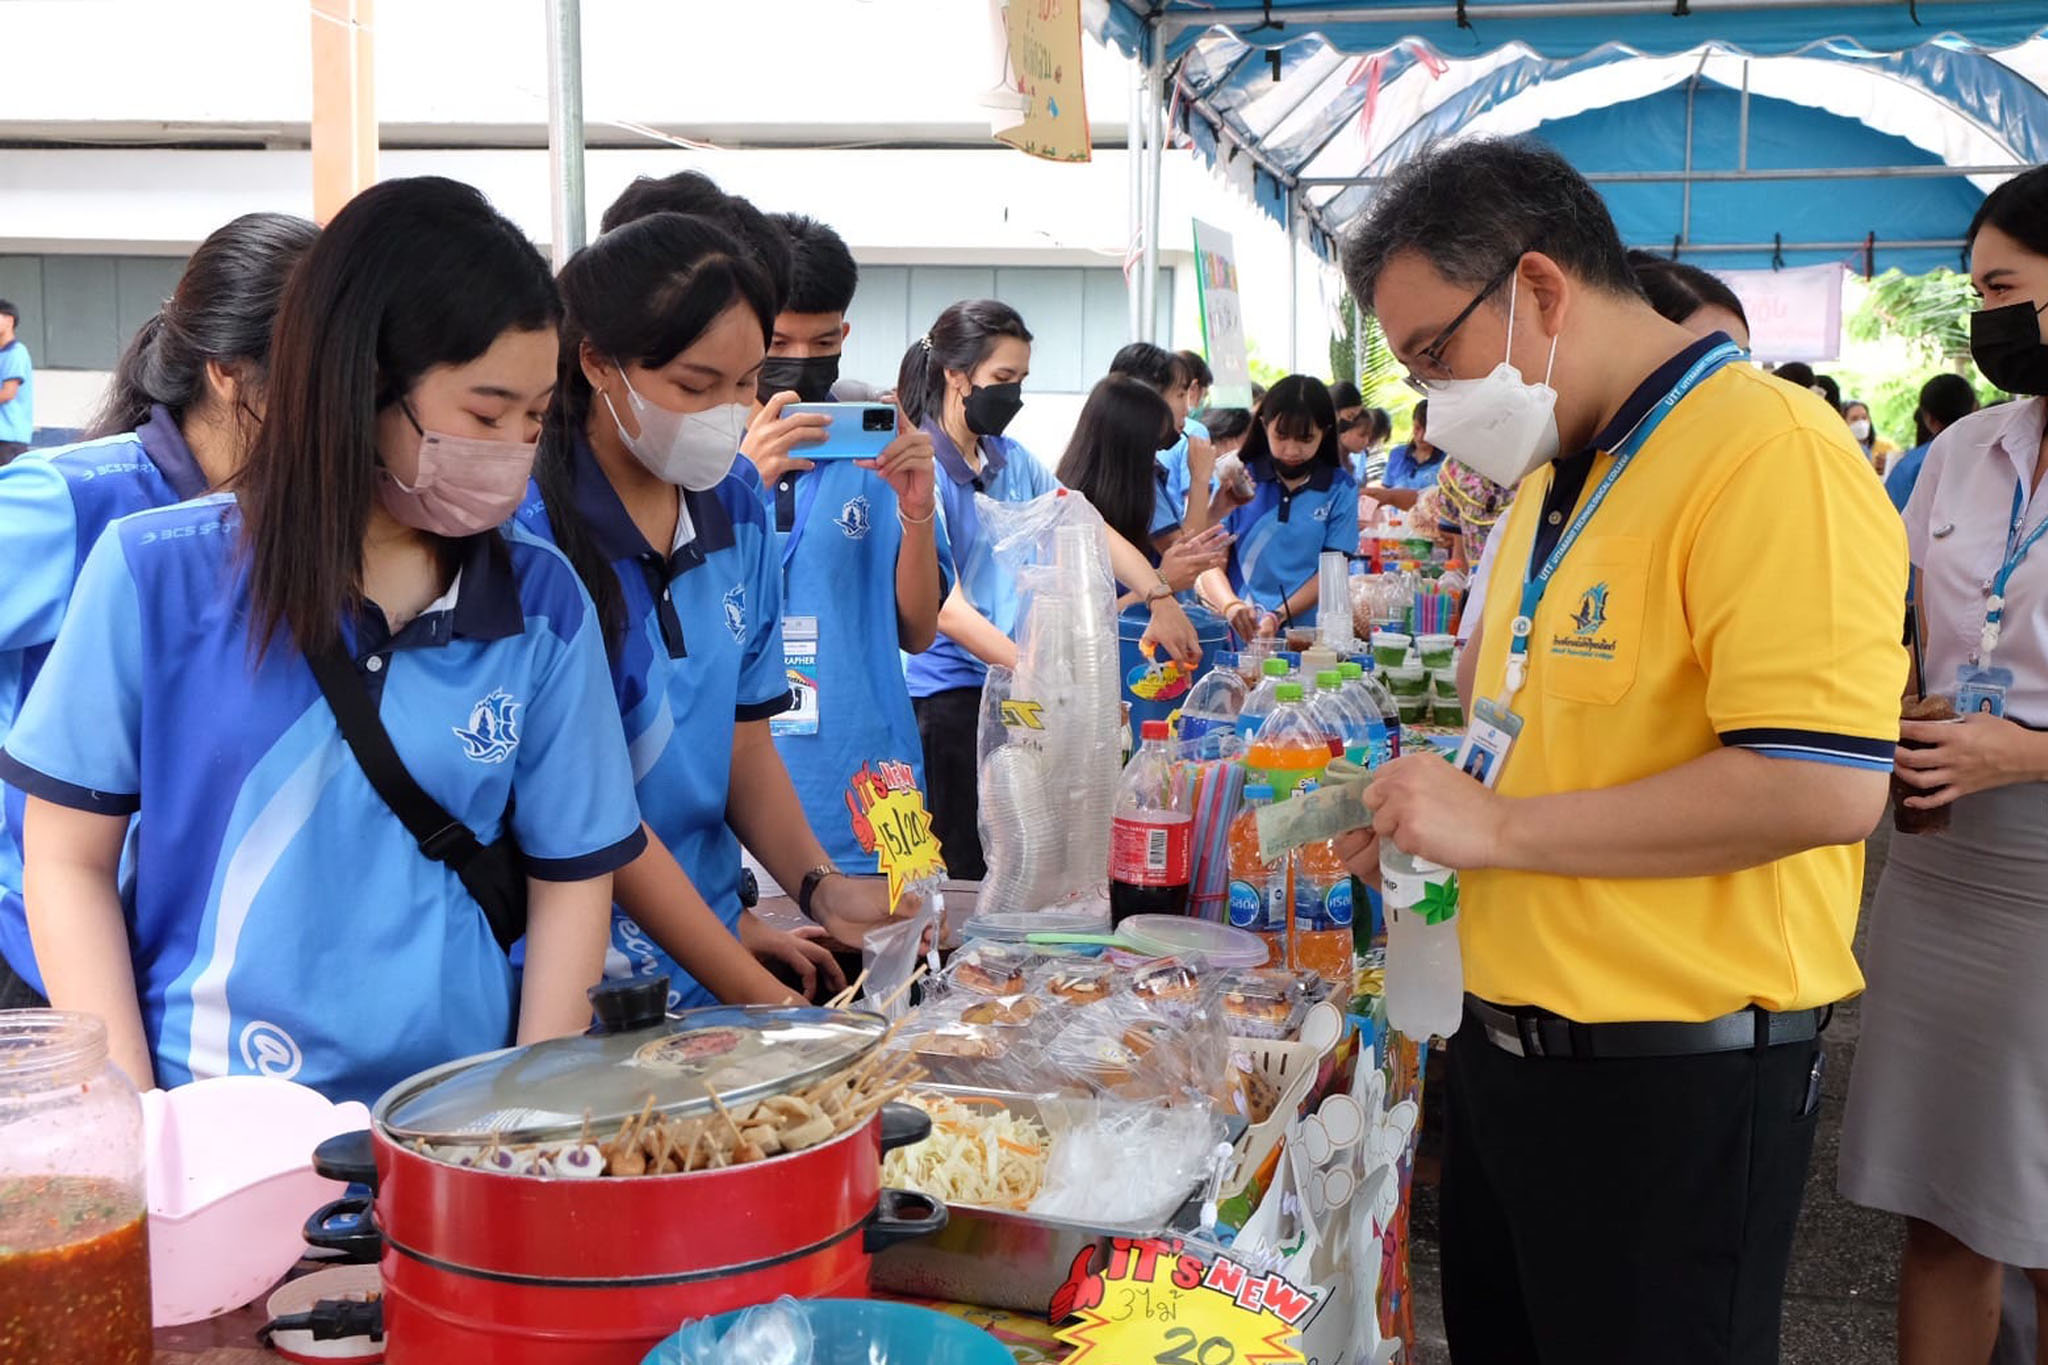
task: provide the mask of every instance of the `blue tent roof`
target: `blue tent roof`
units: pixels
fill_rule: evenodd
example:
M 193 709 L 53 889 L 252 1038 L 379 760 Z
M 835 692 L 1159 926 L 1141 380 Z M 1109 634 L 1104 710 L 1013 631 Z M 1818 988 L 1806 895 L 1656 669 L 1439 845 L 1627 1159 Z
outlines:
M 1916 271 L 1958 262 L 1957 240 L 1981 196 L 2014 166 L 2048 162 L 2048 4 L 1951 0 L 1842 4 L 1819 0 L 1613 0 L 1467 1 L 1468 28 L 1446 17 L 1456 5 L 1357 0 L 1341 5 L 1274 0 L 1271 28 L 1259 3 L 1111 0 L 1097 19 L 1102 34 L 1142 56 L 1150 25 L 1169 60 L 1168 98 L 1177 130 L 1277 218 L 1293 194 L 1319 249 L 1370 201 L 1374 182 L 1436 140 L 1487 132 L 1530 133 L 1552 144 L 1600 183 L 1630 244 L 1667 250 L 1718 268 L 1852 258 L 1859 265 Z M 1830 170 L 1835 178 L 1785 175 Z

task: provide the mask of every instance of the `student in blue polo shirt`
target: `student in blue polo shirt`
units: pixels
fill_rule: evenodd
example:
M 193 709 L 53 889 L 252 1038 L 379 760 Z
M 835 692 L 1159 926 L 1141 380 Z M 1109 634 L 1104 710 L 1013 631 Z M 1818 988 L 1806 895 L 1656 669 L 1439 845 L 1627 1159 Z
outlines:
M 779 883 L 796 891 L 802 909 L 844 942 L 888 912 L 882 885 L 842 877 L 812 833 L 768 725 L 792 705 L 780 632 L 781 567 L 768 510 L 752 466 L 737 456 L 779 298 L 767 270 L 741 242 L 703 217 L 656 213 L 613 227 L 572 259 L 559 277 L 566 310 L 561 384 L 525 517 L 562 546 L 592 592 L 609 640 L 616 707 L 623 716 L 642 810 L 654 839 L 642 857 L 619 875 L 608 973 L 666 971 L 674 1006 L 792 999 L 747 950 L 775 931 L 741 911 L 742 843 Z
M 203 495 L 237 471 L 254 436 L 277 303 L 289 273 L 318 233 L 312 223 L 287 215 L 260 213 L 239 217 L 210 235 L 192 255 L 164 309 L 144 324 L 121 358 L 106 405 L 91 429 L 94 439 L 0 468 L 0 543 L 10 570 L 0 576 L 0 744 L 55 640 L 85 558 L 108 524 L 122 515 Z M 0 1009 L 40 1004 L 41 982 L 31 948 L 21 882 L 21 826 L 25 797 L 21 790 L 0 784 Z
M 114 1058 L 142 1086 L 248 1071 L 295 1079 L 337 1099 L 373 1100 L 402 1077 L 455 1057 L 586 1028 L 588 987 L 600 977 L 612 874 L 644 844 L 595 612 L 560 554 L 520 532 L 497 529 L 521 501 L 555 374 L 559 307 L 544 259 L 475 189 L 436 177 L 375 185 L 338 213 L 291 278 L 277 320 L 262 429 L 229 496 L 145 512 L 118 521 L 89 555 L 61 634 L 0 758 L 0 769 L 27 792 L 28 922 L 53 1005 L 104 1017 Z M 311 657 L 351 664 L 411 778 L 483 843 L 515 834 L 528 880 L 525 967 L 518 983 L 483 911 L 448 865 L 430 860 L 369 783 L 312 674 Z M 128 815 L 140 811 L 134 911 L 125 917 L 116 879 Z
M 1250 638 L 1263 615 L 1277 616 L 1281 625 L 1311 626 L 1317 620 L 1319 556 L 1328 549 L 1355 555 L 1359 541 L 1357 484 L 1343 466 L 1331 396 L 1319 379 L 1292 374 L 1273 386 L 1259 406 L 1240 458 L 1252 481 L 1252 498 L 1231 512 L 1224 523 L 1235 538 L 1227 571 L 1205 575 L 1203 594 L 1242 637 Z
M 1193 537 L 1183 531 L 1166 490 L 1166 472 L 1154 456 L 1182 434 L 1172 407 L 1149 384 L 1115 373 L 1098 382 L 1083 406 L 1057 472 L 1060 484 L 1086 497 L 1112 531 L 1141 548 L 1176 592 L 1190 588 L 1202 573 L 1226 562 L 1227 535 L 1219 525 Z
M 1135 379 L 1149 386 L 1169 403 L 1175 426 L 1174 441 L 1159 451 L 1156 458 L 1164 475 L 1163 485 L 1173 524 L 1194 536 L 1212 524 L 1209 494 L 1213 481 L 1215 454 L 1207 429 L 1190 416 L 1192 396 L 1198 386 L 1197 374 L 1184 353 L 1176 353 L 1150 343 L 1133 342 L 1120 349 L 1112 359 L 1109 374 Z
M 798 705 L 770 721 L 771 731 L 814 831 L 835 865 L 852 873 L 875 874 L 879 854 L 860 845 L 850 815 L 849 796 L 856 776 L 892 763 L 908 769 L 922 786 L 923 757 L 898 651 L 919 652 L 931 644 L 950 575 L 941 570 L 930 435 L 910 425 L 873 460 L 805 460 L 804 447 L 820 440 L 820 422 L 811 414 L 781 414 L 786 403 L 832 401 L 859 270 L 843 239 L 827 225 L 802 215 L 773 215 L 788 239 L 794 265 L 790 291 L 774 322 L 757 392 L 760 401 L 742 449 L 758 471 L 774 531 L 783 592 L 783 643 L 787 677 Z
M 1030 371 L 1031 335 L 1017 311 L 994 299 L 957 302 L 943 311 L 927 333 L 908 348 L 898 373 L 898 406 L 934 438 L 939 502 L 956 577 L 939 617 L 940 637 L 930 649 L 909 659 L 907 674 L 925 754 L 927 795 L 934 829 L 952 877 L 976 881 L 986 874 L 978 828 L 977 733 L 982 687 L 989 665 L 1015 668 L 1020 601 L 1015 575 L 997 562 L 976 510 L 976 494 L 1003 502 L 1026 501 L 1056 490 L 1060 485 L 1026 448 L 1002 434 L 1023 405 L 1022 384 Z M 1201 655 L 1194 628 L 1173 597 L 1173 588 L 1137 547 L 1111 529 L 1107 537 L 1111 568 L 1120 583 L 1143 594 L 1154 616 L 1145 638 L 1191 668 Z

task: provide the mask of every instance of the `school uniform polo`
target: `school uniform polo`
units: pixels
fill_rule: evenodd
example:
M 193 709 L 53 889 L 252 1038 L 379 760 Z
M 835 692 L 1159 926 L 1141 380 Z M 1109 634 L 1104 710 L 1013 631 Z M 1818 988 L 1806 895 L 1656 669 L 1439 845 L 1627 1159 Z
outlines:
M 1904 528 L 1837 416 L 1823 403 L 1738 361 L 1704 378 L 1658 424 L 1561 563 L 1533 618 L 1526 684 L 1513 703 L 1525 723 L 1498 781 L 1510 798 L 1609 788 L 1667 771 L 1728 745 L 1782 760 L 1890 771 L 1906 668 L 1900 625 L 1907 570 Z M 1461 937 L 1467 990 L 1499 1005 L 1535 1005 L 1581 1022 L 1710 1020 L 1754 1004 L 1776 1011 L 1821 1006 L 1853 994 L 1863 985 L 1851 947 L 1863 879 L 1862 845 L 1812 849 L 1741 871 L 1712 876 L 1632 879 L 1569 878 L 1502 869 L 1462 873 Z M 1614 463 L 1610 452 L 1722 337 L 1691 345 L 1647 379 L 1587 450 L 1558 461 L 1523 484 L 1497 532 L 1475 691 L 1482 697 L 1500 694 L 1522 585 Z
M 923 785 L 923 752 L 900 660 L 896 571 L 904 536 L 895 492 L 880 476 L 846 461 L 829 459 L 809 471 L 793 471 L 762 493 L 771 522 L 783 596 L 782 641 L 787 684 L 797 704 L 770 722 L 776 743 L 816 836 L 836 864 L 850 873 L 874 873 L 879 859 L 855 838 L 848 803 L 851 782 L 864 767 L 905 764 Z M 954 580 L 942 529 L 934 524 L 943 598 Z
M 1403 443 L 1392 450 L 1386 459 L 1383 488 L 1424 491 L 1437 485 L 1445 456 L 1441 450 L 1435 450 L 1428 461 L 1417 461 L 1413 443 Z
M 300 652 L 281 639 L 252 652 L 249 582 L 236 503 L 224 495 L 120 519 L 87 557 L 63 631 L 0 756 L 0 774 L 40 799 L 104 815 L 140 812 L 130 936 L 145 1029 L 161 1084 L 246 1072 L 294 1079 L 334 1098 L 368 1101 L 419 1069 L 511 1042 L 516 1008 L 513 971 L 479 907 L 449 868 L 429 860 L 367 782 Z M 644 847 L 623 738 L 609 700 L 599 623 L 571 568 L 556 551 L 511 527 L 467 539 L 451 591 L 394 635 L 373 605 L 343 621 L 343 636 L 399 755 L 417 783 L 487 843 L 510 821 L 533 878 L 582 881 L 622 867 Z
M 624 726 L 641 813 L 652 833 L 674 856 L 715 915 L 735 933 L 740 915 L 741 845 L 726 821 L 737 723 L 770 720 L 793 706 L 782 646 L 780 577 L 771 524 L 754 467 L 742 457 L 714 489 L 683 494 L 676 544 L 657 552 L 635 525 L 586 442 L 579 435 L 572 449 L 572 497 L 601 554 L 616 574 L 625 604 L 626 635 L 610 661 L 613 701 Z M 605 972 L 612 977 L 668 973 L 672 1009 L 717 1003 L 637 923 L 616 906 Z M 519 518 L 539 534 L 552 534 L 537 490 L 532 490 Z
M 1184 422 L 1181 435 L 1173 446 L 1158 456 L 1157 463 L 1166 475 L 1168 496 L 1174 509 L 1175 523 L 1185 520 L 1191 481 L 1189 458 L 1191 439 L 1211 440 L 1211 435 L 1205 424 L 1190 415 Z
M 927 421 L 923 428 L 933 436 L 938 471 L 936 485 L 956 579 L 966 600 L 1005 634 L 1015 638 L 1021 601 L 1015 574 L 996 560 L 991 539 L 981 524 L 974 500 L 978 492 L 1000 502 L 1024 502 L 1059 489 L 1058 481 L 1023 445 L 1007 437 L 981 437 L 980 448 L 984 463 L 979 474 L 970 468 L 956 445 L 936 422 Z M 987 669 L 968 649 L 941 633 L 932 648 L 907 660 L 906 675 L 911 697 L 921 698 L 956 689 L 982 687 Z
M 1281 612 L 1287 599 L 1317 579 L 1321 554 L 1328 549 L 1355 556 L 1359 542 L 1357 483 L 1349 473 L 1320 462 L 1310 465 L 1306 484 L 1290 491 L 1279 479 L 1272 459 L 1256 459 L 1247 466 L 1255 488 L 1251 501 L 1233 510 L 1224 523 L 1235 537 L 1227 569 L 1234 591 L 1263 610 Z M 1313 607 L 1293 618 L 1295 625 L 1307 626 L 1315 623 L 1317 612 Z
M 1164 467 L 1154 463 L 1155 493 L 1152 512 L 1148 525 L 1147 543 L 1139 547 L 1156 566 L 1161 557 L 1150 541 L 1159 536 L 1177 529 L 1183 524 L 1181 510 L 1172 498 L 1169 473 Z
M 84 561 L 106 527 L 120 516 L 204 495 L 207 482 L 170 413 L 159 405 L 139 430 L 65 447 L 0 467 L 0 539 L 9 567 L 0 577 L 0 745 L 6 737 L 58 634 Z M 45 993 L 29 939 L 22 890 L 21 833 L 25 796 L 18 788 L 0 783 L 0 955 L 36 992 Z

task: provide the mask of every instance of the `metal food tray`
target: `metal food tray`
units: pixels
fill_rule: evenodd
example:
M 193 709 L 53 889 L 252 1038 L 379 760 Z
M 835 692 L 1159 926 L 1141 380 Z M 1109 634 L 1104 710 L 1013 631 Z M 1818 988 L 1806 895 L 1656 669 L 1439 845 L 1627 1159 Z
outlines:
M 874 1257 L 871 1280 L 873 1289 L 910 1296 L 1043 1315 L 1083 1247 L 1097 1246 L 1096 1267 L 1106 1265 L 1112 1238 L 1149 1235 L 1161 1231 L 1158 1227 L 1117 1227 L 1043 1217 L 1026 1213 L 949 1202 L 949 1221 L 939 1233 L 895 1244 Z M 997 1100 L 1013 1113 L 1040 1121 L 1040 1103 L 1059 1097 L 947 1085 L 919 1084 L 915 1091 L 964 1099 L 969 1097 Z M 1204 1183 L 1198 1181 L 1166 1224 L 1171 1230 L 1188 1231 L 1198 1223 Z M 1242 1116 L 1224 1115 L 1228 1139 L 1234 1143 L 1245 1127 Z

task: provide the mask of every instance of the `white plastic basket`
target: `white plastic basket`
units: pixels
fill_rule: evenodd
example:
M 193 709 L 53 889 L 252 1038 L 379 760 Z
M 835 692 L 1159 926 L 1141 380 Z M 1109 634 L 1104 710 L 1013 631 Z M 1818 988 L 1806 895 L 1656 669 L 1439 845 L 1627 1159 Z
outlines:
M 1243 1193 L 1256 1173 L 1280 1143 L 1290 1122 L 1303 1113 L 1327 1049 L 1314 1043 L 1231 1037 L 1231 1053 L 1250 1057 L 1254 1070 L 1272 1082 L 1281 1094 L 1272 1114 L 1264 1121 L 1248 1128 L 1237 1141 L 1231 1172 L 1222 1192 L 1225 1201 Z

